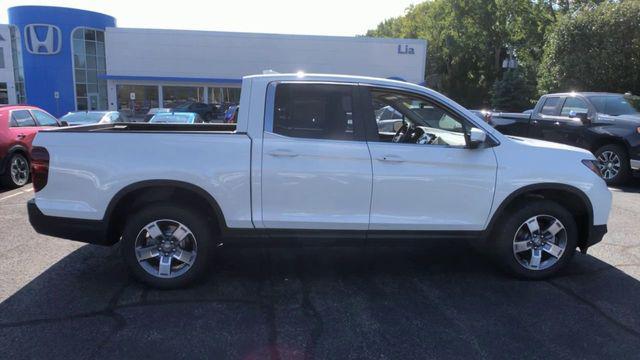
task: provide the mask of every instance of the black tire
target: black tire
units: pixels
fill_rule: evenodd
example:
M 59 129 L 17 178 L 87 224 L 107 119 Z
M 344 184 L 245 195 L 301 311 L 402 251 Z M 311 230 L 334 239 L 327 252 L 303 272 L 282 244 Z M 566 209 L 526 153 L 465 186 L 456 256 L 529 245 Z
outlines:
M 129 218 L 124 228 L 121 247 L 124 259 L 134 277 L 140 281 L 154 287 L 164 289 L 172 289 L 185 287 L 193 284 L 199 280 L 206 271 L 216 245 L 216 236 L 211 226 L 207 223 L 206 218 L 190 208 L 180 205 L 164 203 L 155 203 L 147 206 L 133 213 Z M 197 249 L 195 259 L 189 269 L 181 275 L 174 277 L 162 277 L 149 273 L 138 260 L 136 253 L 136 240 L 146 226 L 151 223 L 163 219 L 179 222 L 188 228 L 196 239 Z M 169 256 L 172 260 L 172 264 L 176 264 L 176 258 Z
M 631 176 L 631 171 L 629 158 L 625 149 L 619 145 L 612 144 L 610 145 L 606 145 L 596 150 L 595 155 L 601 165 L 601 172 L 603 173 L 603 177 L 607 185 L 621 185 L 627 182 Z M 610 154 L 613 153 L 620 161 L 620 168 L 617 174 L 609 179 L 605 178 L 605 173 L 607 164 L 602 163 L 604 153 Z
M 30 171 L 30 163 L 27 157 L 20 153 L 12 153 L 7 160 L 5 170 L 4 168 L 3 174 L 0 178 L 0 183 L 3 187 L 7 188 L 12 189 L 24 186 L 29 182 L 31 174 Z M 26 164 L 26 180 L 24 181 L 17 181 L 12 175 L 12 165 L 15 160 L 22 161 Z
M 495 241 L 495 254 L 508 272 L 520 278 L 537 280 L 546 278 L 555 274 L 567 265 L 575 252 L 577 243 L 578 231 L 574 218 L 568 210 L 553 201 L 538 199 L 533 199 L 528 202 L 524 202 L 505 213 L 504 222 L 495 229 L 492 241 Z M 514 242 L 517 234 L 522 235 L 519 231 L 526 221 L 537 216 L 544 216 L 543 220 L 552 217 L 560 221 L 564 229 L 557 233 L 558 238 L 562 237 L 567 240 L 564 250 L 559 257 L 554 258 L 558 260 L 548 262 L 549 267 L 542 266 L 538 269 L 527 268 L 521 261 L 516 256 L 526 257 L 533 254 L 532 250 L 526 250 L 516 255 L 514 248 Z M 551 255 L 542 248 L 541 253 L 544 258 L 553 260 Z M 540 223 L 540 227 L 544 230 L 544 226 Z M 553 240 L 558 242 L 561 240 Z

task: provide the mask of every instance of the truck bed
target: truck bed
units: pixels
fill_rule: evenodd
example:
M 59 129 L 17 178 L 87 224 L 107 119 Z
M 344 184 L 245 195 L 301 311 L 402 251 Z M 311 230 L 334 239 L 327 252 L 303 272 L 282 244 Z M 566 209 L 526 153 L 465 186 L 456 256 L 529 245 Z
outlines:
M 52 131 L 41 131 L 36 137 L 35 145 L 46 148 L 51 156 L 49 167 L 48 183 L 38 194 L 36 203 L 44 215 L 92 220 L 102 220 L 109 203 L 124 188 L 149 181 L 182 183 L 197 187 L 214 196 L 220 207 L 225 209 L 229 225 L 246 228 L 251 226 L 250 188 L 251 140 L 247 134 L 233 131 L 234 126 L 213 124 L 193 125 L 126 123 L 63 128 Z
M 506 135 L 527 137 L 529 133 L 529 125 L 532 114 L 498 112 L 500 113 L 492 113 L 492 124 L 497 130 Z

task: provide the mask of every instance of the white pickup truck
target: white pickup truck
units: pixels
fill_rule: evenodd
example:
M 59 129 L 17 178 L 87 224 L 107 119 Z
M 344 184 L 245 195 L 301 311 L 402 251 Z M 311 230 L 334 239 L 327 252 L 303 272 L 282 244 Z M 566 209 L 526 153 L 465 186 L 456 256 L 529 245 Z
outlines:
M 32 164 L 35 198 L 28 203 L 30 222 L 39 233 L 96 244 L 111 245 L 120 240 L 126 262 L 136 278 L 160 288 L 184 287 L 206 272 L 209 259 L 220 243 L 251 239 L 266 243 L 280 240 L 343 241 L 351 240 L 397 242 L 410 239 L 457 238 L 474 240 L 478 246 L 491 251 L 517 276 L 536 279 L 546 277 L 563 268 L 578 248 L 584 251 L 604 237 L 612 196 L 599 174 L 596 160 L 589 151 L 554 143 L 504 136 L 459 105 L 439 93 L 420 86 L 392 80 L 334 75 L 274 75 L 244 77 L 237 125 L 196 124 L 192 125 L 131 123 L 81 126 L 40 132 L 35 139 Z M 389 106 L 403 117 L 391 130 L 376 123 L 375 111 Z

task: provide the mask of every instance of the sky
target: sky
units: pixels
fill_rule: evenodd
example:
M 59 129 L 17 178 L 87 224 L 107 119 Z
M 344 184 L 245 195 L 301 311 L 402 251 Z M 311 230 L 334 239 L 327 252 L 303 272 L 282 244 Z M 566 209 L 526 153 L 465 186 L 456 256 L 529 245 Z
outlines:
M 403 14 L 409 5 L 421 2 L 420 0 L 256 0 L 214 0 L 206 1 L 184 0 L 130 0 L 126 1 L 120 0 L 33 0 L 29 1 L 1 0 L 0 5 L 0 23 L 8 23 L 7 9 L 14 6 L 29 5 L 41 5 L 69 7 L 101 12 L 116 17 L 118 27 L 225 31 L 315 35 L 329 35 L 348 36 L 361 35 L 385 19 Z

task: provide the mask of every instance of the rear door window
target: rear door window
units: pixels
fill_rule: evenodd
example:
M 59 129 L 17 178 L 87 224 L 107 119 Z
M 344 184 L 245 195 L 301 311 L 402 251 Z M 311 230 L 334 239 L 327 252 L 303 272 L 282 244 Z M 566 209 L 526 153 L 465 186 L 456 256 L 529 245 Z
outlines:
M 544 115 L 556 115 L 556 109 L 559 101 L 559 97 L 550 97 L 546 98 L 540 113 Z
M 12 121 L 11 122 L 12 126 L 21 127 L 31 127 L 36 126 L 35 121 L 28 110 L 14 110 L 11 114 Z
M 273 132 L 285 136 L 303 138 L 337 140 L 356 140 L 356 134 L 354 127 L 353 102 L 355 86 L 348 85 L 320 84 L 279 84 L 276 88 L 273 121 Z
M 560 116 L 569 117 L 572 111 L 577 114 L 582 113 L 588 113 L 588 107 L 587 103 L 583 100 L 579 98 L 575 97 L 568 97 L 563 105 Z

